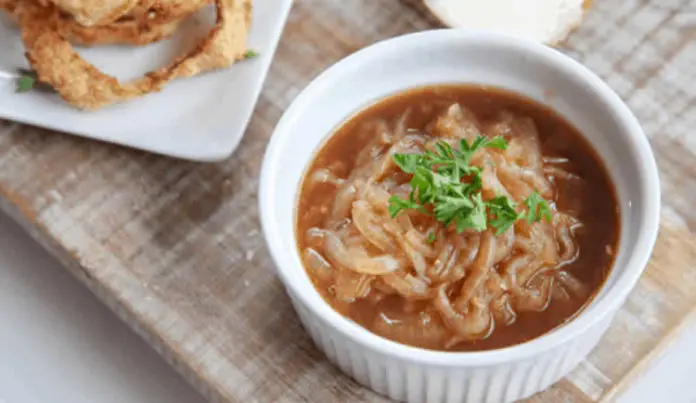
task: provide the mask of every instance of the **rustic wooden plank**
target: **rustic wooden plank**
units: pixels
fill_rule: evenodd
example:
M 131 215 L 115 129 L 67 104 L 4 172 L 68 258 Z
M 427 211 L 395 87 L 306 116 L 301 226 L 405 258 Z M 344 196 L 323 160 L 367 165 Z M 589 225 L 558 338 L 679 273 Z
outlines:
M 212 401 L 377 401 L 381 399 L 342 375 L 325 360 L 303 332 L 274 273 L 259 229 L 256 191 L 262 154 L 274 125 L 293 97 L 319 72 L 346 55 L 380 39 L 437 26 L 417 0 L 354 0 L 298 0 L 295 4 L 258 106 L 241 146 L 229 160 L 218 164 L 200 164 L 178 161 L 6 122 L 0 123 L 0 207 L 11 214 L 82 281 Z M 600 74 L 628 103 L 644 125 L 655 150 L 663 181 L 664 220 L 655 252 L 648 269 L 598 348 L 567 378 L 529 402 L 593 402 L 632 379 L 635 365 L 644 361 L 696 305 L 695 245 L 696 212 L 691 205 L 696 192 L 696 137 L 688 135 L 696 119 L 696 0 L 605 0 L 596 2 L 582 27 L 566 42 L 564 50 Z

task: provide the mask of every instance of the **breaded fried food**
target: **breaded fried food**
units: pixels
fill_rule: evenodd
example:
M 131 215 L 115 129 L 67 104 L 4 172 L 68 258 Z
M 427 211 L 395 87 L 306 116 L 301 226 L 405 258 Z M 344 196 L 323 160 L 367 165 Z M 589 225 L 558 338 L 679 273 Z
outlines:
M 147 44 L 167 38 L 173 35 L 179 27 L 180 23 L 206 6 L 212 4 L 213 0 L 140 0 L 137 6 L 124 16 L 109 25 L 88 27 L 81 25 L 74 19 L 68 16 L 63 16 L 62 29 L 68 34 L 72 43 L 82 46 L 92 46 L 118 44 L 125 44 L 138 46 Z
M 140 20 L 146 19 L 152 23 L 160 23 L 184 18 L 198 11 L 205 6 L 213 3 L 213 0 L 140 0 L 138 4 L 133 8 L 129 14 L 132 18 Z
M 26 50 L 26 56 L 37 75 L 38 80 L 51 86 L 69 103 L 81 109 L 92 110 L 161 90 L 170 79 L 189 77 L 207 71 L 227 67 L 236 61 L 244 58 L 246 50 L 246 42 L 251 19 L 251 0 L 215 0 L 217 15 L 216 25 L 194 50 L 179 58 L 170 65 L 147 74 L 142 78 L 126 83 L 120 83 L 117 79 L 102 72 L 85 60 L 75 51 L 61 25 L 60 11 L 54 7 L 43 7 L 34 0 L 24 0 L 15 7 L 14 14 L 22 31 L 22 37 Z
M 89 28 L 81 26 L 77 24 L 69 24 L 69 28 L 66 29 L 67 36 L 72 43 L 81 46 L 92 46 L 122 44 L 140 46 L 159 41 L 167 38 L 173 35 L 179 27 L 182 21 L 176 20 L 169 22 L 153 24 L 151 23 L 144 24 L 134 20 L 128 20 L 126 21 L 118 21 L 106 26 L 91 27 Z
M 63 16 L 62 27 L 74 44 L 85 46 L 124 44 L 139 46 L 158 41 L 172 36 L 178 28 L 181 22 L 206 6 L 212 4 L 213 0 L 140 0 L 137 6 L 128 13 L 111 24 L 103 26 L 86 27 L 81 25 L 74 19 L 68 16 Z
M 44 3 L 51 2 L 62 11 L 71 16 L 81 25 L 87 27 L 97 26 L 110 24 L 128 13 L 137 5 L 139 0 L 40 0 Z
M 88 27 L 81 25 L 72 17 L 66 14 L 61 13 L 57 23 L 60 30 L 72 43 L 79 46 L 122 45 L 140 46 L 166 39 L 174 34 L 182 23 L 191 14 L 183 15 L 177 19 L 165 19 L 143 14 L 138 17 L 127 15 L 108 25 Z M 4 9 L 10 18 L 16 19 L 15 14 L 16 7 L 20 0 L 0 0 L 0 9 Z
M 129 17 L 124 17 L 108 25 L 89 27 L 82 26 L 69 16 L 60 16 L 60 29 L 72 43 L 81 46 L 92 46 L 122 44 L 141 46 L 167 38 L 173 35 L 182 23 L 189 15 L 185 15 L 180 18 L 168 20 L 160 19 L 148 19 L 148 15 L 144 15 L 139 18 Z

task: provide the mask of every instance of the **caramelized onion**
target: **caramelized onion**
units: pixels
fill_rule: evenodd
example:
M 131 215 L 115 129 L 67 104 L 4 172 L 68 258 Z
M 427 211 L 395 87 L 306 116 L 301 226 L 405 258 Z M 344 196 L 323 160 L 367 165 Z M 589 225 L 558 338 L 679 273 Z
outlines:
M 493 323 L 489 307 L 482 301 L 478 298 L 473 298 L 466 310 L 466 313 L 459 312 L 453 307 L 446 293 L 446 285 L 440 285 L 437 290 L 437 296 L 433 301 L 434 306 L 440 314 L 445 324 L 459 336 L 464 340 L 471 339 L 481 338 L 490 333 L 492 329 Z
M 543 158 L 537 128 L 532 120 L 509 112 L 499 113 L 492 122 L 480 122 L 472 111 L 454 102 L 426 126 L 426 133 L 410 130 L 408 112 L 388 121 L 380 119 L 361 127 L 371 138 L 339 172 L 348 178 L 338 178 L 330 169 L 318 169 L 308 178 L 313 182 L 335 184 L 335 200 L 329 206 L 321 227 L 308 229 L 302 251 L 302 260 L 316 284 L 325 284 L 344 311 L 357 301 L 377 307 L 366 320 L 375 332 L 391 339 L 418 346 L 448 348 L 464 341 L 487 338 L 495 328 L 517 322 L 520 312 L 544 311 L 552 301 L 586 300 L 590 292 L 585 285 L 562 268 L 576 260 L 580 252 L 575 233 L 581 223 L 567 212 L 559 212 L 551 202 L 551 221 L 530 222 L 521 218 L 499 235 L 491 227 L 481 232 L 471 229 L 458 234 L 454 224 L 446 226 L 427 211 L 410 209 L 393 216 L 389 208 L 393 195 L 405 199 L 412 197 L 408 174 L 401 171 L 393 158 L 393 154 L 412 154 L 434 149 L 438 141 L 444 141 L 456 148 L 461 138 L 471 142 L 479 135 L 504 136 L 508 143 L 507 149 L 482 148 L 474 154 L 471 163 L 481 169 L 483 201 L 502 196 L 511 199 L 517 212 L 525 210 L 523 202 L 534 190 L 549 198 L 558 192 L 556 179 L 579 179 L 567 166 L 569 160 L 561 157 Z
M 313 248 L 306 248 L 303 253 L 303 260 L 307 268 L 313 275 L 317 279 L 323 283 L 329 283 L 333 280 L 334 270 L 330 263 Z
M 492 267 L 496 249 L 496 240 L 491 230 L 487 230 L 482 234 L 481 243 L 477 257 L 472 266 L 460 290 L 460 295 L 454 303 L 459 309 L 464 310 L 466 306 L 474 295 L 478 292 Z

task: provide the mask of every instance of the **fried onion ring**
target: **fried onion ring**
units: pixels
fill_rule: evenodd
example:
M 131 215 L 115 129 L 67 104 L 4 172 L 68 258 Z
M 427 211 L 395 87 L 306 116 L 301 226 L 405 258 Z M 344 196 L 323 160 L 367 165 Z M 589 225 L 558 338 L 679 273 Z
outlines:
M 26 0 L 20 3 L 14 11 L 22 32 L 22 37 L 26 50 L 26 57 L 37 74 L 39 80 L 53 87 L 67 102 L 80 109 L 92 110 L 161 90 L 170 79 L 190 77 L 203 72 L 227 67 L 236 61 L 244 58 L 251 11 L 251 0 L 215 0 L 217 12 L 216 25 L 194 50 L 174 61 L 171 65 L 146 74 L 143 78 L 122 84 L 117 79 L 102 72 L 82 58 L 74 49 L 68 39 L 68 35 L 61 29 L 59 11 L 53 7 L 42 7 L 33 1 Z
M 109 25 L 90 27 L 85 27 L 79 24 L 73 18 L 66 18 L 61 23 L 61 29 L 71 41 L 73 43 L 80 46 L 89 46 L 123 44 L 139 46 L 159 41 L 167 38 L 173 35 L 180 26 L 182 19 L 173 20 L 168 22 L 157 23 L 145 22 L 133 19 L 127 19 L 119 20 Z
M 80 46 L 114 45 L 118 44 L 140 46 L 166 39 L 174 34 L 182 23 L 190 14 L 181 16 L 181 18 L 168 20 L 159 17 L 155 18 L 151 15 L 144 15 L 139 18 L 129 15 L 123 17 L 109 25 L 88 27 L 83 26 L 70 16 L 61 13 L 58 25 L 62 31 L 73 44 Z M 16 20 L 15 11 L 19 0 L 0 0 L 0 9 L 4 9 L 10 18 Z
M 136 7 L 133 8 L 129 14 L 130 17 L 139 20 L 147 21 L 150 23 L 160 24 L 169 21 L 182 19 L 198 11 L 205 6 L 213 3 L 213 0 L 140 0 Z
M 74 18 L 76 22 L 83 26 L 88 27 L 107 25 L 112 23 L 124 15 L 128 13 L 138 4 L 139 0 L 111 0 L 107 1 L 91 0 L 52 0 L 48 1 L 53 4 L 60 10 Z M 42 4 L 48 2 L 45 0 L 39 0 Z
M 184 20 L 199 11 L 204 7 L 213 3 L 213 0 L 140 0 L 137 6 L 127 14 L 111 24 L 102 26 L 86 27 L 80 24 L 74 19 L 67 16 L 63 18 L 63 29 L 70 34 L 70 40 L 75 44 L 82 46 L 121 44 L 126 44 L 138 46 L 147 44 L 168 38 L 174 34 Z

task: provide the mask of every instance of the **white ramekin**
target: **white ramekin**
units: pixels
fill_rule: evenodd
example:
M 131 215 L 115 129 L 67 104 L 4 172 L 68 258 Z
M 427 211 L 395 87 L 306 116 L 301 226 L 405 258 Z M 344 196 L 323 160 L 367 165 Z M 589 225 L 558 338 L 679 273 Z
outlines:
M 638 122 L 629 109 L 607 85 L 586 68 L 559 52 L 535 43 L 497 35 L 459 30 L 437 30 L 403 36 L 370 46 L 342 60 L 317 77 L 294 101 L 277 125 L 265 155 L 260 182 L 260 212 L 264 233 L 281 278 L 304 326 L 315 342 L 337 366 L 360 383 L 393 399 L 414 402 L 502 402 L 524 398 L 548 387 L 566 374 L 592 350 L 643 271 L 651 252 L 658 230 L 660 199 L 658 172 L 650 146 Z M 612 273 L 594 302 L 570 323 L 530 342 L 493 351 L 462 353 L 429 351 L 396 343 L 373 334 L 334 311 L 315 290 L 301 264 L 295 237 L 295 211 L 299 184 L 307 165 L 320 145 L 339 125 L 356 112 L 383 97 L 408 88 L 437 83 L 480 83 L 509 89 L 551 106 L 576 126 L 598 151 L 616 186 L 621 212 L 621 236 L 619 250 Z

